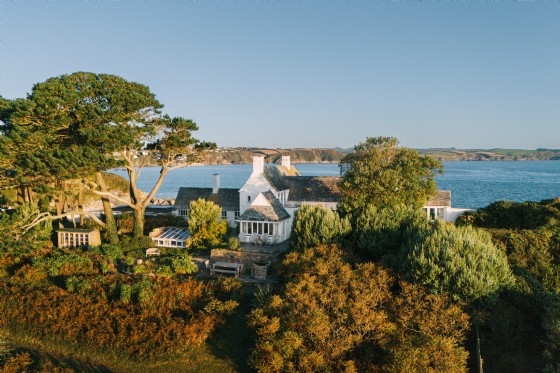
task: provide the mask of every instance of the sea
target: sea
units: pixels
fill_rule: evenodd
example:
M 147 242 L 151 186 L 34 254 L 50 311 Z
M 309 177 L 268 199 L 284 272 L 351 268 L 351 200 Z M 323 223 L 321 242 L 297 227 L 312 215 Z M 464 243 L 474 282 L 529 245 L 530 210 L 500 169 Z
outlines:
M 456 207 L 476 209 L 496 201 L 505 200 L 518 202 L 535 201 L 560 197 L 560 161 L 453 161 L 443 163 L 445 169 L 444 174 L 436 176 L 436 181 L 439 189 L 450 190 L 452 195 L 452 206 Z M 163 198 L 168 197 L 175 198 L 180 187 L 212 187 L 212 174 L 220 174 L 220 186 L 226 188 L 241 188 L 252 172 L 252 165 L 220 165 L 192 166 L 170 171 L 155 197 Z M 303 176 L 339 176 L 338 164 L 294 164 Z M 137 185 L 144 191 L 149 191 L 159 176 L 159 167 L 146 167 L 141 173 Z M 126 172 L 115 168 L 112 172 L 126 177 Z

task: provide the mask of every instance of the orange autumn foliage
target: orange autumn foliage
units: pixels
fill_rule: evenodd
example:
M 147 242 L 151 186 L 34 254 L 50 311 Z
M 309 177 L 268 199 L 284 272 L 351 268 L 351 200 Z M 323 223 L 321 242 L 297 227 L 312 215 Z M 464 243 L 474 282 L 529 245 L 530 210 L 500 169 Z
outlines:
M 96 278 L 89 289 L 83 294 L 72 294 L 53 284 L 46 282 L 30 286 L 17 279 L 0 283 L 0 326 L 13 332 L 61 343 L 84 345 L 114 353 L 131 359 L 163 358 L 204 342 L 217 324 L 239 304 L 230 298 L 236 295 L 240 284 L 230 279 L 206 282 L 195 279 L 180 281 L 173 279 L 150 280 L 151 296 L 142 301 L 124 303 L 119 299 L 118 290 L 122 284 L 131 284 L 138 280 L 129 276 L 114 275 Z

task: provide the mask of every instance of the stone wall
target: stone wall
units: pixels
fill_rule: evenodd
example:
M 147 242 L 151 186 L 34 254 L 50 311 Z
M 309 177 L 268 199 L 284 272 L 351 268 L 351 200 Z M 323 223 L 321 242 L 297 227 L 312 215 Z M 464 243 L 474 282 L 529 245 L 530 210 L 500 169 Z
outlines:
M 262 280 L 266 280 L 267 274 L 268 264 L 264 265 L 261 265 L 254 263 L 252 265 L 252 277 L 256 279 Z
M 239 263 L 243 264 L 243 274 L 251 274 L 252 263 L 266 263 L 274 261 L 276 255 L 267 253 L 258 253 L 246 252 L 234 251 L 223 249 L 212 249 L 211 252 L 211 262 L 221 261 L 233 263 Z

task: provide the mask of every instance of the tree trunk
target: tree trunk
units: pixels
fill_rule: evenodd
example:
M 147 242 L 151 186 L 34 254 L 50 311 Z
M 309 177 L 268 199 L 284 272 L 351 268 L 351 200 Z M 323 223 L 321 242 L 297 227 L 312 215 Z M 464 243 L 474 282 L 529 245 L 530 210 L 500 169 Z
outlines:
M 64 204 L 64 193 L 62 189 L 64 184 L 60 183 L 58 184 L 59 188 L 60 188 L 56 202 L 56 212 L 57 216 L 58 216 L 62 215 Z M 58 219 L 58 229 L 63 228 L 63 226 L 62 219 Z
M 134 216 L 133 237 L 135 238 L 139 238 L 144 236 L 144 227 L 145 213 L 146 207 L 142 206 L 137 206 L 134 210 Z
M 28 201 L 31 205 L 32 204 L 34 203 L 33 198 L 33 192 L 31 187 L 30 186 L 26 186 L 25 189 L 27 203 Z
M 83 190 L 81 187 L 78 194 L 78 207 L 80 223 L 79 222 L 81 228 L 82 227 L 84 226 L 83 202 Z
M 110 203 L 109 199 L 106 197 L 101 197 L 102 202 L 105 216 L 106 230 L 106 238 L 109 243 L 113 245 L 118 244 L 119 240 L 117 232 L 117 228 L 116 223 Z M 96 173 L 96 180 L 101 192 L 107 192 L 106 184 L 103 177 L 101 173 Z
M 16 188 L 17 194 L 17 204 L 21 206 L 22 205 L 25 203 L 25 186 L 21 185 Z

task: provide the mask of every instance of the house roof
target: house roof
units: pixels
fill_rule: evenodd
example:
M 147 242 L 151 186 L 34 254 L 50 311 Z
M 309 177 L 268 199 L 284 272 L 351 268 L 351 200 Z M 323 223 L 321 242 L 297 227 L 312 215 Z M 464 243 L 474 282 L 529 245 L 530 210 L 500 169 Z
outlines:
M 338 183 L 341 179 L 338 177 L 327 177 L 305 176 L 300 176 L 298 177 L 288 177 L 284 178 L 289 187 L 290 191 L 288 197 L 288 201 L 310 202 L 314 201 L 319 202 L 337 202 L 341 199 Z
M 450 207 L 451 205 L 451 191 L 447 190 L 438 190 L 437 194 L 429 199 L 426 203 L 425 206 L 445 206 Z
M 58 229 L 57 232 L 79 233 L 89 233 L 97 231 L 94 229 L 89 229 L 75 228 L 60 228 L 62 229 Z
M 285 180 L 288 177 L 283 176 L 281 172 L 279 171 L 277 167 L 272 167 L 268 166 L 270 167 L 265 167 L 264 172 L 264 177 L 268 180 L 272 187 L 278 191 L 289 189 L 289 187 Z
M 168 239 L 185 240 L 190 234 L 189 230 L 187 228 L 175 227 L 165 227 L 160 230 L 162 231 L 158 234 L 150 237 L 153 239 Z
M 269 201 L 270 206 L 253 205 L 242 214 L 237 220 L 258 221 L 273 221 L 275 222 L 284 220 L 290 217 L 289 213 L 285 209 L 280 202 L 274 195 L 270 190 L 266 192 L 261 194 Z
M 215 203 L 226 211 L 239 211 L 239 196 L 238 189 L 232 188 L 220 188 L 216 194 L 212 194 L 213 188 L 203 188 L 181 187 L 177 195 L 174 206 L 174 209 L 189 209 L 190 203 L 192 201 L 201 198 Z
M 280 166 L 276 166 L 277 169 L 281 175 L 288 176 L 301 176 L 299 172 L 295 166 L 291 164 L 289 170 L 286 166 L 282 165 L 278 165 Z

